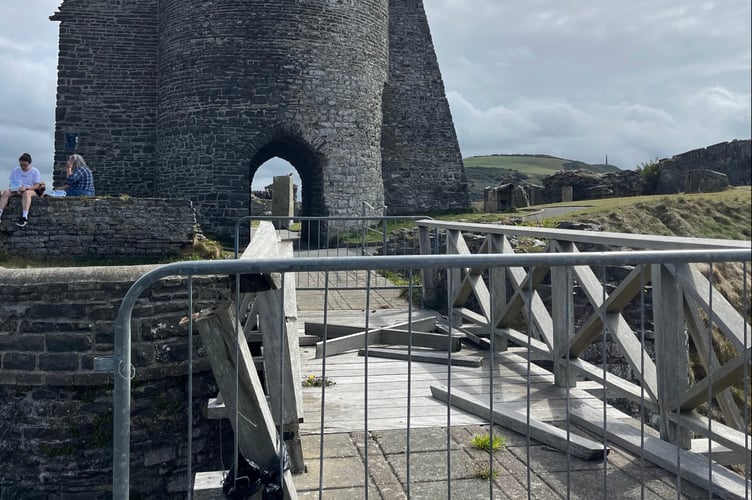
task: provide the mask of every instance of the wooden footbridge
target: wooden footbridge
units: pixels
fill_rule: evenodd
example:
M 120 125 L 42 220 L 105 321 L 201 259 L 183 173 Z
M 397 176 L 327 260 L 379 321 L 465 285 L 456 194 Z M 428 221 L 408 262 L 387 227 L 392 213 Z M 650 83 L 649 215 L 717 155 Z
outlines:
M 546 483 L 554 496 L 610 498 L 608 482 L 626 455 L 648 465 L 675 497 L 750 498 L 750 333 L 749 322 L 750 242 L 693 239 L 458 223 L 425 220 L 417 223 L 415 256 L 292 258 L 292 242 L 279 242 L 272 226 L 261 225 L 241 260 L 192 268 L 167 265 L 160 274 L 232 273 L 238 275 L 238 301 L 201 314 L 194 320 L 204 340 L 226 405 L 213 403 L 212 412 L 231 419 L 241 453 L 271 468 L 284 462 L 283 441 L 292 467 L 281 472 L 286 498 L 324 494 L 325 499 L 347 491 L 364 498 L 372 485 L 374 498 L 422 497 L 418 486 L 439 483 L 451 493 L 453 480 L 473 490 L 471 478 L 450 470 L 457 442 L 444 441 L 447 468 L 431 480 L 410 481 L 410 433 L 422 429 L 443 428 L 449 437 L 453 427 L 500 425 L 503 432 L 525 437 L 518 460 L 528 472 L 526 480 L 511 479 L 534 499 L 535 484 Z M 349 435 L 359 447 L 361 477 L 348 486 L 330 483 L 338 476 L 324 443 L 337 444 L 336 435 Z M 559 489 L 531 463 L 532 449 L 541 444 L 556 450 L 567 479 L 565 490 Z M 376 441 L 383 432 L 407 431 L 402 452 L 408 462 L 356 437 L 364 432 Z M 570 474 L 574 460 L 603 463 L 603 489 L 578 483 L 588 475 Z M 741 304 L 717 291 L 717 276 L 733 266 L 740 277 Z M 402 293 L 394 288 L 372 286 L 377 270 L 401 271 L 409 280 Z M 388 464 L 402 489 L 394 497 L 383 493 L 384 470 L 377 463 Z M 217 477 L 205 474 L 196 479 L 197 486 L 208 480 L 213 488 L 196 487 L 196 498 L 215 498 Z M 338 273 L 360 273 L 360 286 L 348 291 L 337 280 Z M 487 498 L 504 497 L 506 478 L 490 479 Z M 418 307 L 404 298 L 420 295 L 438 305 L 443 314 Z M 313 272 L 321 287 L 296 292 L 294 283 Z M 528 239 L 545 243 L 545 253 L 514 253 Z M 666 493 L 646 479 L 635 498 Z M 261 343 L 262 360 L 252 354 L 238 338 Z M 312 457 L 307 455 L 310 439 L 319 444 Z M 697 368 L 690 373 L 690 348 Z M 344 298 L 333 307 L 333 293 Z M 398 472 L 407 467 L 407 480 Z M 316 485 L 306 474 L 317 476 Z

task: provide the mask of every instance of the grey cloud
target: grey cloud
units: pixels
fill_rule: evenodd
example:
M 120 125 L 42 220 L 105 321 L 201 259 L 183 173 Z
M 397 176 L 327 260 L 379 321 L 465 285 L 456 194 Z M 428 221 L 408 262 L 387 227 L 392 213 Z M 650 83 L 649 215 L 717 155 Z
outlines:
M 541 153 L 600 163 L 608 153 L 610 162 L 625 167 L 722 141 L 750 137 L 750 74 L 752 70 L 751 27 L 752 6 L 749 0 L 529 0 L 523 3 L 494 0 L 424 0 L 425 6 L 463 155 L 502 153 Z M 51 172 L 57 56 L 57 24 L 46 19 L 59 7 L 61 0 L 4 0 L 0 29 L 0 134 L 0 186 L 4 183 L 20 152 L 28 149 L 44 176 Z M 290 167 L 271 164 L 260 171 L 256 184 L 270 183 L 272 175 L 286 175 Z
M 727 117 L 719 117 L 717 121 L 709 121 L 700 116 L 688 123 L 679 119 L 665 109 L 623 102 L 614 104 L 592 103 L 576 104 L 562 100 L 540 100 L 520 99 L 507 106 L 479 109 L 460 94 L 450 93 L 449 98 L 455 120 L 459 123 L 458 132 L 465 156 L 496 153 L 542 153 L 593 162 L 603 162 L 607 153 L 611 163 L 627 169 L 658 157 L 666 157 L 690 149 L 734 138 L 731 127 L 718 129 L 718 123 L 727 123 Z M 737 96 L 738 100 L 730 100 L 738 107 L 729 107 L 733 112 L 744 106 L 744 96 Z M 718 112 L 716 107 L 709 103 L 708 108 Z M 727 99 L 728 94 L 720 93 Z
M 589 161 L 603 161 L 606 153 L 621 167 L 631 167 L 644 161 L 735 138 L 750 137 L 749 75 L 750 71 L 750 1 L 730 0 L 722 2 L 659 0 L 608 1 L 576 0 L 535 0 L 528 2 L 474 2 L 471 10 L 465 3 L 446 0 L 425 2 L 462 150 L 464 156 L 498 152 L 546 153 Z

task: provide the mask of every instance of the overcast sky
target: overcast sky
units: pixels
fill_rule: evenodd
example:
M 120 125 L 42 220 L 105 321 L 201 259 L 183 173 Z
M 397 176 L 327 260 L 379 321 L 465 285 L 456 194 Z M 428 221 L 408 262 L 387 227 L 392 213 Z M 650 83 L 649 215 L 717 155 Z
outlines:
M 608 162 L 624 168 L 727 140 L 751 138 L 751 44 L 752 37 L 750 0 L 424 0 L 463 156 L 499 153 L 541 153 L 594 163 Z M 47 18 L 56 11 L 61 0 L 0 0 L 0 186 L 6 186 L 9 173 L 21 152 L 30 152 L 44 179 L 51 184 L 58 31 L 58 25 Z M 286 164 L 277 175 L 289 173 Z M 271 183 L 267 176 L 259 184 Z

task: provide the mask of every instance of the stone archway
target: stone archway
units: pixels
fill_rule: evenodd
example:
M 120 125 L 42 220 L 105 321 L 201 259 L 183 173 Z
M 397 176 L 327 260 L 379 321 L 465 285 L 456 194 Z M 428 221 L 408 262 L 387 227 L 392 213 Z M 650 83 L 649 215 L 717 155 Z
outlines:
M 305 216 L 318 216 L 327 215 L 324 198 L 323 168 L 325 161 L 324 155 L 309 145 L 309 142 L 302 139 L 302 134 L 289 131 L 278 130 L 271 133 L 261 134 L 253 139 L 255 153 L 251 156 L 249 182 L 261 166 L 271 158 L 278 157 L 290 163 L 297 172 L 301 180 L 301 201 L 302 209 L 300 215 Z

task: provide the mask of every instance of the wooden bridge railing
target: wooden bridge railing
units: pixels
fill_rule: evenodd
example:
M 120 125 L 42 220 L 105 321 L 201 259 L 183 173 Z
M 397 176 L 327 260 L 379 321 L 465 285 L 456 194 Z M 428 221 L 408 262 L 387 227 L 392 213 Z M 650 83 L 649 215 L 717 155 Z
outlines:
M 556 385 L 573 386 L 575 375 L 600 382 L 615 393 L 657 413 L 661 438 L 685 449 L 691 449 L 693 433 L 704 435 L 705 448 L 708 438 L 725 453 L 715 452 L 713 458 L 727 464 L 747 464 L 750 452 L 749 393 L 744 398 L 744 408 L 740 408 L 730 390 L 732 386 L 745 387 L 745 377 L 749 377 L 752 336 L 749 323 L 749 263 L 736 263 L 743 271 L 744 304 L 738 311 L 715 287 L 712 261 L 708 279 L 695 264 L 659 264 L 631 266 L 623 279 L 606 278 L 606 270 L 582 266 L 547 266 L 449 270 L 446 280 L 454 323 L 478 334 L 494 332 L 495 347 L 504 350 L 509 342 L 528 347 L 532 354 L 553 363 Z M 546 253 L 622 250 L 752 249 L 750 241 L 717 240 L 435 221 L 419 221 L 421 253 L 431 254 L 433 232 L 445 235 L 445 251 L 449 254 L 515 253 L 512 239 L 544 240 Z M 605 338 L 617 347 L 637 381 L 623 379 L 582 358 L 587 348 Z M 695 381 L 690 373 L 690 338 L 705 376 Z M 723 422 L 703 416 L 696 410 L 714 400 L 723 416 Z M 640 324 L 631 324 L 624 310 L 631 304 L 640 308 Z M 653 323 L 654 356 L 645 347 L 646 326 Z M 425 287 L 435 286 L 433 277 L 425 277 Z M 645 304 L 652 298 L 652 318 Z M 725 358 L 718 353 L 719 346 L 726 346 Z M 550 297 L 542 292 L 550 282 Z M 476 308 L 467 306 L 473 296 Z M 706 415 L 714 415 L 712 409 L 704 408 Z M 471 252 L 469 241 L 479 247 Z M 581 297 L 576 310 L 574 296 Z M 525 333 L 514 328 L 524 324 Z M 592 312 L 576 315 L 575 310 Z

